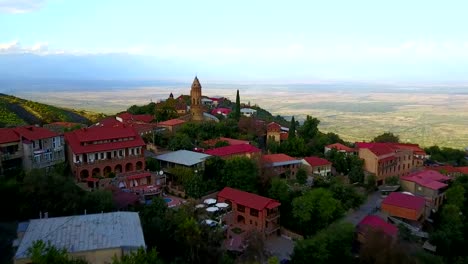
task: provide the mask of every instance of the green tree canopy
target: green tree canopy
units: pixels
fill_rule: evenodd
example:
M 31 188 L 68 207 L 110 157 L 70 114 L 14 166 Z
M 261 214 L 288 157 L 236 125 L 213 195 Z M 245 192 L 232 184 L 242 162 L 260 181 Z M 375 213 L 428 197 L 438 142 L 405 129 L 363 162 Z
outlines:
M 42 240 L 38 240 L 33 242 L 32 246 L 28 250 L 28 256 L 31 260 L 32 263 L 37 264 L 87 264 L 88 262 L 84 260 L 80 259 L 75 259 L 69 256 L 65 249 L 59 249 L 49 243 L 45 244 Z
M 353 257 L 351 253 L 352 243 L 354 239 L 354 227 L 348 223 L 338 223 L 332 225 L 325 229 L 319 232 L 313 237 L 298 241 L 296 243 L 292 257 L 292 264 L 301 264 L 312 263 L 316 264 L 341 263 L 352 263 Z
M 292 139 L 296 137 L 296 122 L 294 116 L 292 116 L 291 122 L 291 126 L 290 126 L 288 135 L 288 139 Z
M 136 251 L 132 252 L 131 253 L 127 255 L 123 255 L 120 259 L 118 258 L 114 258 L 112 264 L 161 264 L 164 262 L 159 258 L 157 250 L 154 248 L 150 250 L 146 251 L 142 248 L 140 248 Z
M 318 188 L 307 192 L 302 196 L 295 198 L 292 203 L 293 206 L 292 213 L 294 217 L 298 222 L 303 234 L 310 235 L 327 226 L 333 221 L 342 216 L 344 212 L 343 208 L 339 200 L 335 199 L 332 192 L 326 189 Z
M 246 157 L 234 157 L 226 161 L 224 172 L 221 181 L 223 184 L 223 186 L 227 186 L 250 192 L 256 193 L 257 191 L 258 174 L 259 172 L 257 164 L 252 160 Z
M 318 127 L 318 126 L 320 122 L 317 118 L 313 118 L 312 116 L 307 115 L 306 119 L 301 127 L 300 127 L 298 132 L 301 137 L 307 142 L 314 138 L 317 134 L 319 132 Z
M 238 121 L 239 121 L 239 120 L 241 116 L 241 114 L 240 109 L 241 111 L 240 99 L 239 90 L 237 90 L 236 97 L 236 101 L 234 115 L 234 119 Z
M 382 134 L 377 136 L 372 140 L 373 142 L 390 143 L 398 143 L 400 139 L 398 138 L 400 137 L 390 132 L 386 132 Z

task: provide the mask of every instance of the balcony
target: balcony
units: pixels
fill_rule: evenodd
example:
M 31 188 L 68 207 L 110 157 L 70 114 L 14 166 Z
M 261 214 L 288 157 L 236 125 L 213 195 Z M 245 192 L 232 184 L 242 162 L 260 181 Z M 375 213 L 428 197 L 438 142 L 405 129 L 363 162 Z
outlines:
M 278 218 L 279 218 L 280 214 L 279 212 L 272 212 L 268 214 L 267 213 L 266 219 L 265 217 L 266 221 L 272 221 Z
M 21 151 L 18 151 L 14 153 L 0 153 L 1 160 L 4 161 L 13 159 L 20 158 L 24 155 L 23 154 Z
M 265 234 L 268 235 L 280 229 L 280 225 L 278 224 L 269 223 L 268 225 L 269 226 L 265 228 Z
M 123 161 L 133 161 L 142 159 L 145 156 L 141 155 L 130 155 L 132 156 L 119 157 L 115 157 L 111 159 L 95 160 L 91 162 L 76 162 L 73 164 L 77 167 L 82 167 L 91 165 L 110 164 L 117 163 L 115 164 L 120 163 Z

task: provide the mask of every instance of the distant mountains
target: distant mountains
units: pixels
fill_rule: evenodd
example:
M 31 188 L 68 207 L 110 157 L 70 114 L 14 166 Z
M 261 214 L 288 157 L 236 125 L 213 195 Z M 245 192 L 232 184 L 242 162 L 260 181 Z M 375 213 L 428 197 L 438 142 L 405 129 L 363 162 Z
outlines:
M 42 125 L 42 124 L 62 121 L 69 122 L 88 124 L 95 122 L 99 119 L 104 117 L 104 115 L 86 111 L 79 111 L 71 109 L 66 109 L 19 98 L 4 94 L 0 94 L 0 127 L 7 127 L 31 124 L 31 125 L 36 124 Z

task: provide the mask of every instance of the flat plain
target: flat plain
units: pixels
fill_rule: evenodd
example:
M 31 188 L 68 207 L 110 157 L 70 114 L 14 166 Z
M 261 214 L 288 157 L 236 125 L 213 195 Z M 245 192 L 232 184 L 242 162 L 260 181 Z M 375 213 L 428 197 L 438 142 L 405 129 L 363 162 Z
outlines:
M 350 141 L 370 140 L 376 135 L 389 131 L 399 135 L 402 141 L 428 146 L 435 145 L 459 148 L 468 147 L 468 87 L 423 87 L 417 88 L 374 86 L 344 85 L 235 85 L 205 84 L 202 93 L 209 96 L 224 96 L 234 100 L 237 88 L 240 90 L 241 102 L 259 105 L 274 114 L 290 117 L 294 115 L 298 121 L 304 119 L 307 114 L 321 119 L 320 129 L 325 132 L 333 132 L 338 134 L 344 139 Z M 71 108 L 88 110 L 110 114 L 123 111 L 133 104 L 141 105 L 167 98 L 171 91 L 176 97 L 180 94 L 189 94 L 190 84 L 183 85 L 177 84 L 139 87 L 91 89 L 33 89 L 17 90 L 13 95 L 49 104 Z

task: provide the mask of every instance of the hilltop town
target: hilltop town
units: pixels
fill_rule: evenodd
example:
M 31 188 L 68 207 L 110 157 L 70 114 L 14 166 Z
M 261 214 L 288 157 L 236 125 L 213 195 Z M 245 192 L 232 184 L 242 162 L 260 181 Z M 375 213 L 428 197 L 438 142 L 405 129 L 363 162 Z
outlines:
M 199 79 L 195 76 L 188 95 L 175 96 L 169 90 L 167 99 L 145 105 L 132 105 L 124 112 L 101 118 L 91 123 L 53 122 L 42 125 L 24 125 L 0 129 L 0 194 L 5 208 L 0 220 L 2 261 L 17 263 L 46 263 L 52 259 L 58 263 L 427 263 L 465 263 L 468 259 L 468 224 L 464 218 L 468 213 L 468 153 L 464 150 L 433 146 L 424 148 L 416 144 L 402 143 L 397 135 L 384 131 L 370 142 L 346 142 L 335 133 L 323 133 L 318 128 L 320 121 L 309 114 L 302 123 L 271 114 L 256 104 L 243 104 L 238 90 L 234 100 L 214 95 L 206 96 Z

